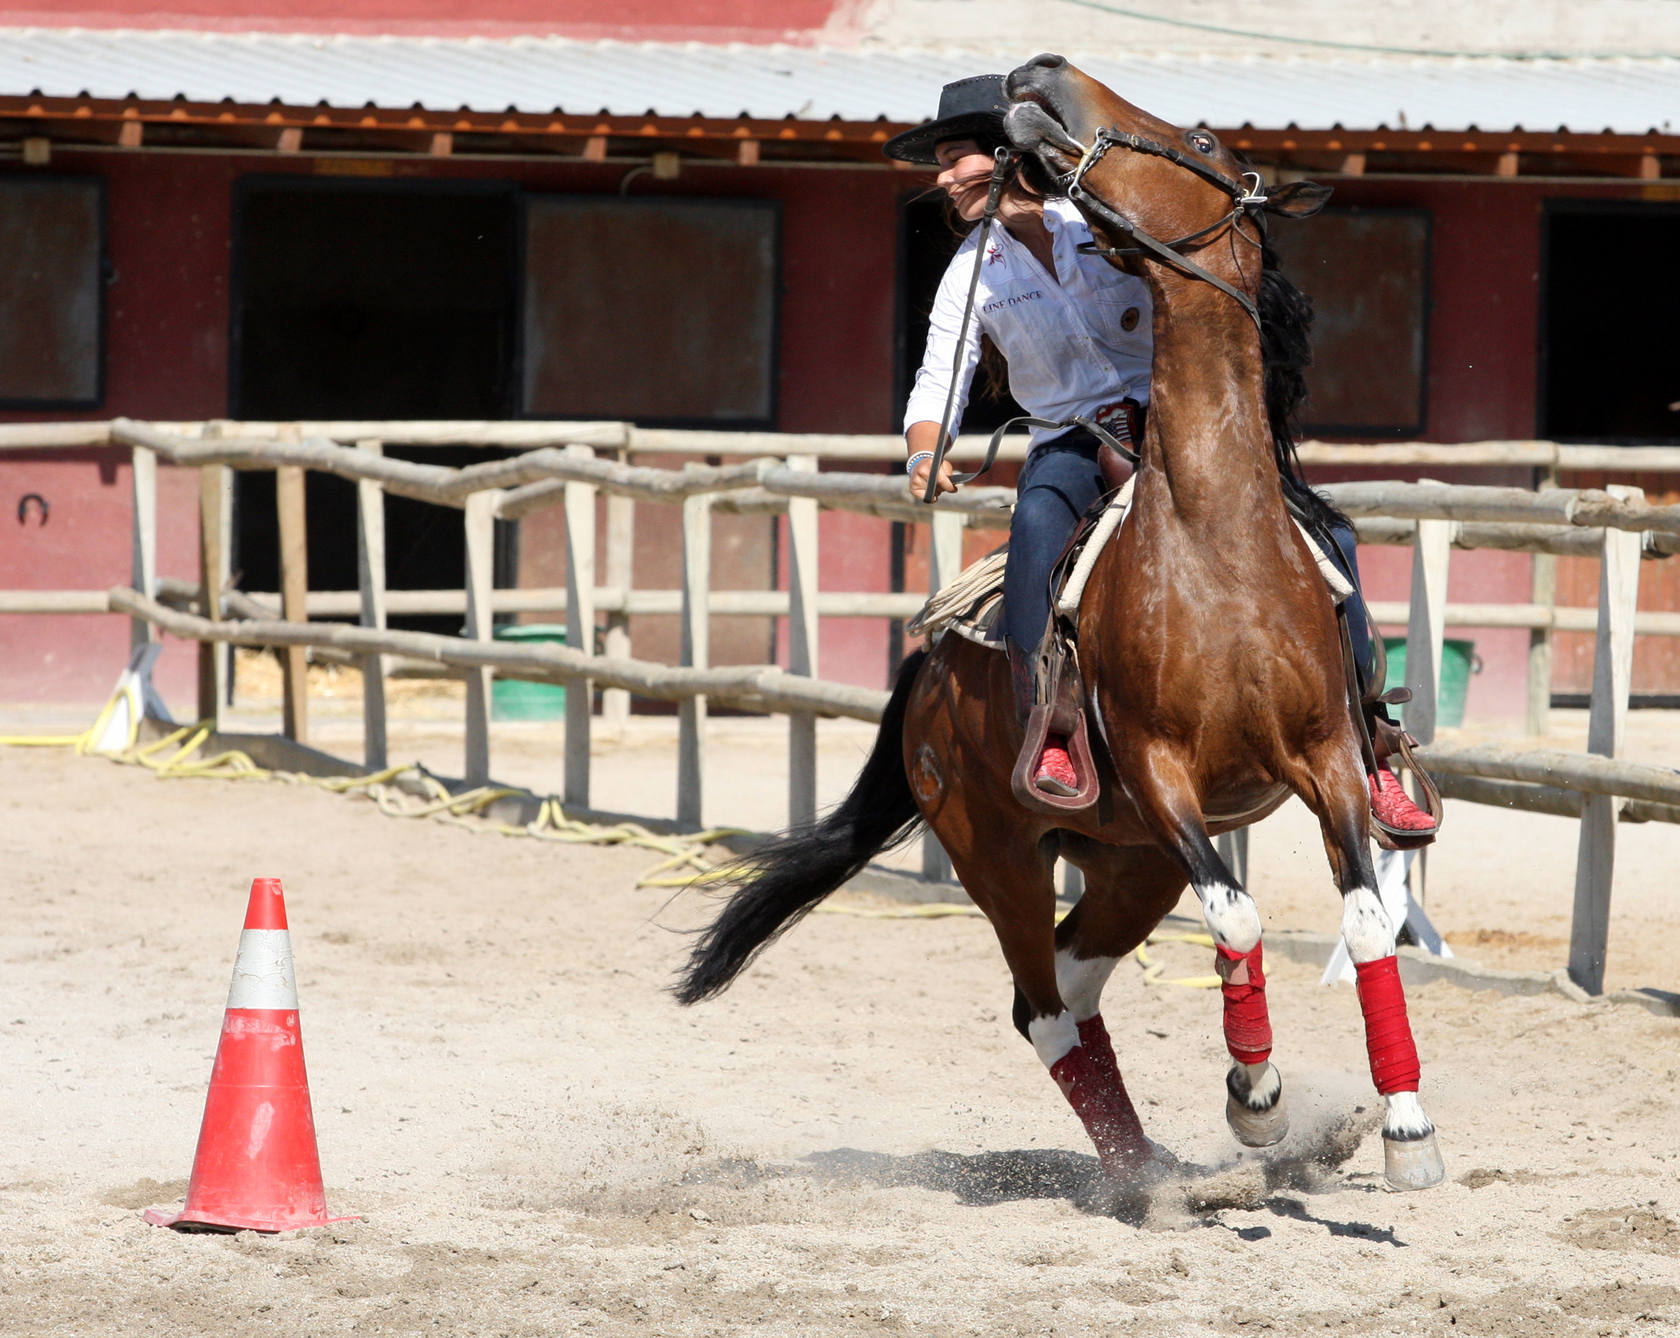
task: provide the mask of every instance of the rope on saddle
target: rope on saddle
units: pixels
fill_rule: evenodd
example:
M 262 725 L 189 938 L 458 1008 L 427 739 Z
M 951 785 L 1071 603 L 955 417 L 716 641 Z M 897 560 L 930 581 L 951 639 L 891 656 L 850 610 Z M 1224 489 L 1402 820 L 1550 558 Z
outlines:
M 1007 555 L 1007 544 L 966 567 L 947 585 L 933 595 L 906 625 L 906 632 L 913 637 L 930 637 L 975 614 L 988 598 L 1001 592 Z

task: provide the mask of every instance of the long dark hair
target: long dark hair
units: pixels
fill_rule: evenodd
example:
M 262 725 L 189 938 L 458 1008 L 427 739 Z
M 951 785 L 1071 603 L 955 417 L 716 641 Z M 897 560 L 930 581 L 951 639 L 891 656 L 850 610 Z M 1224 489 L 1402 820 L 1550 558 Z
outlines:
M 1307 396 L 1305 371 L 1311 362 L 1312 300 L 1282 273 L 1276 249 L 1262 226 L 1261 233 L 1262 272 L 1258 302 L 1260 316 L 1265 405 L 1280 482 L 1288 502 L 1316 528 L 1351 527 L 1347 517 L 1326 496 L 1311 488 L 1303 477 L 1297 449 L 1300 409 Z

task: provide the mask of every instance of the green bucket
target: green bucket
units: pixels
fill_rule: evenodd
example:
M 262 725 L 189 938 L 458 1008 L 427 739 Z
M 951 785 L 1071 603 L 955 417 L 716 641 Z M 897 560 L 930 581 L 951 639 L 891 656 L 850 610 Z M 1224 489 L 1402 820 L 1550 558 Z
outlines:
M 1438 701 L 1437 725 L 1445 727 L 1457 727 L 1463 723 L 1470 674 L 1481 672 L 1481 662 L 1474 652 L 1474 642 L 1469 640 L 1447 639 L 1443 644 Z M 1385 690 L 1406 684 L 1406 640 L 1402 637 L 1384 637 L 1384 645 L 1387 657 L 1387 671 Z
M 497 677 L 492 684 L 491 719 L 499 721 L 553 720 L 564 718 L 567 691 L 563 685 Z M 566 629 L 563 625 L 540 624 L 509 625 L 496 626 L 493 635 L 496 641 L 566 644 Z

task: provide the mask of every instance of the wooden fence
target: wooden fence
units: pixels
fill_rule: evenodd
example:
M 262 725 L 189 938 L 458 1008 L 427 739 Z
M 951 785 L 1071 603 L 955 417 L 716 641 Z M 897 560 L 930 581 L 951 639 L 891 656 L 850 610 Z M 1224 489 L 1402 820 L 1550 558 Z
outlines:
M 931 527 L 930 589 L 942 587 L 960 569 L 964 528 L 1007 528 L 1012 489 L 970 488 L 930 509 L 909 501 L 901 476 L 816 471 L 818 459 L 903 459 L 899 439 L 650 431 L 612 423 L 143 424 L 121 419 L 109 423 L 0 426 L 0 450 L 126 446 L 133 452 L 134 528 L 132 585 L 112 590 L 0 592 L 0 612 L 126 612 L 137 644 L 164 632 L 200 642 L 200 716 L 215 720 L 226 682 L 219 642 L 284 649 L 284 730 L 293 739 L 307 737 L 306 652 L 312 650 L 353 660 L 364 673 L 365 765 L 386 765 L 385 679 L 395 663 L 435 665 L 466 680 L 464 776 L 470 785 L 489 779 L 491 675 L 568 684 L 563 798 L 587 809 L 593 687 L 603 688 L 603 716 L 622 720 L 635 694 L 679 703 L 677 818 L 699 825 L 707 701 L 789 716 L 789 820 L 815 816 L 815 722 L 819 714 L 878 720 L 886 693 L 820 680 L 816 632 L 820 616 L 909 617 L 921 595 L 817 589 L 818 509 L 831 506 Z M 1680 614 L 1636 612 L 1639 562 L 1680 550 L 1680 506 L 1648 506 L 1637 489 L 1549 490 L 1394 482 L 1329 485 L 1365 543 L 1410 544 L 1414 554 L 1410 604 L 1372 606 L 1379 622 L 1407 622 L 1407 680 L 1419 691 L 1405 718 L 1449 796 L 1581 819 L 1569 972 L 1587 990 L 1601 989 L 1617 820 L 1680 821 L 1680 773 L 1616 760 L 1626 723 L 1634 635 L 1680 635 Z M 1598 637 L 1587 755 L 1456 745 L 1435 739 L 1439 667 L 1447 624 L 1530 628 L 1530 731 L 1544 732 L 1553 629 L 1594 628 Z M 1568 469 L 1680 471 L 1680 451 L 1501 442 L 1461 446 L 1303 447 L 1306 461 L 1400 467 L 1519 465 L 1549 476 Z M 383 491 L 463 511 L 466 559 L 461 591 L 389 592 L 385 589 Z M 282 588 L 268 600 L 228 588 L 231 468 L 276 471 Z M 309 470 L 334 474 L 358 485 L 359 590 L 311 593 L 305 563 L 304 475 Z M 711 521 L 716 512 L 785 513 L 790 559 L 786 591 L 711 591 Z M 490 573 L 493 523 L 563 506 L 568 560 L 564 589 L 495 591 Z M 161 582 L 156 571 L 156 469 L 159 460 L 200 469 L 200 575 L 198 583 Z M 1537 553 L 1536 598 L 1527 605 L 1447 605 L 1445 593 L 1452 549 L 1496 548 Z M 681 589 L 639 592 L 629 580 L 634 501 L 681 508 Z M 787 617 L 791 630 L 788 666 L 709 666 L 708 619 L 725 613 Z M 1602 559 L 1598 609 L 1559 609 L 1544 586 L 1542 565 L 1565 553 Z M 385 444 L 462 443 L 523 448 L 520 455 L 455 469 L 385 457 Z M 681 615 L 681 664 L 671 666 L 633 658 L 628 617 L 657 612 Z M 565 612 L 567 646 L 494 641 L 492 616 L 513 611 Z M 385 625 L 390 612 L 461 612 L 461 638 L 392 630 Z M 635 465 L 634 455 L 651 453 L 749 456 L 738 464 L 659 469 Z M 595 576 L 597 495 L 607 496 L 606 582 Z M 948 878 L 949 865 L 931 839 L 924 849 L 924 874 Z M 605 615 L 604 654 L 593 654 L 598 615 Z M 1024 443 L 1011 442 L 1003 458 L 1022 458 Z M 313 619 L 355 615 L 355 626 Z

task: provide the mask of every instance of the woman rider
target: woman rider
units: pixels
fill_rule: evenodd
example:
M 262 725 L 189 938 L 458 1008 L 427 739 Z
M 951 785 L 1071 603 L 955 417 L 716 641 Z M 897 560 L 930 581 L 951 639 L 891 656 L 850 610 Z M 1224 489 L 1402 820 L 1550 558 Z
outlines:
M 1079 416 L 1104 424 L 1147 408 L 1152 354 L 1151 300 L 1146 282 L 1078 249 L 1093 236 L 1078 209 L 1069 200 L 1039 196 L 1013 172 L 1001 192 L 964 340 L 950 426 L 953 437 L 963 414 L 985 334 L 1007 360 L 1011 395 L 1034 417 L 1062 422 Z M 1033 705 L 1035 653 L 1050 623 L 1050 571 L 1082 513 L 1107 490 L 1097 463 L 1098 439 L 1085 428 L 1034 427 L 1012 517 L 1002 619 L 1018 710 L 1024 720 Z M 883 147 L 888 158 L 939 168 L 937 182 L 964 223 L 983 218 L 997 148 L 1007 146 L 1002 119 L 1009 106 L 1002 75 L 979 75 L 944 86 L 936 120 L 895 137 Z M 924 497 L 949 391 L 981 230 L 975 229 L 958 249 L 939 286 L 930 317 L 926 353 L 905 408 L 909 490 L 918 499 Z M 1375 814 L 1391 826 L 1421 833 L 1435 821 L 1416 807 L 1384 764 L 1371 782 Z M 1063 737 L 1050 736 L 1033 770 L 1035 786 L 1050 793 L 1071 796 L 1078 784 Z M 937 493 L 956 491 L 949 463 L 941 463 Z M 1363 605 L 1350 609 L 1350 625 L 1365 630 Z M 1351 534 L 1343 546 L 1351 562 Z

